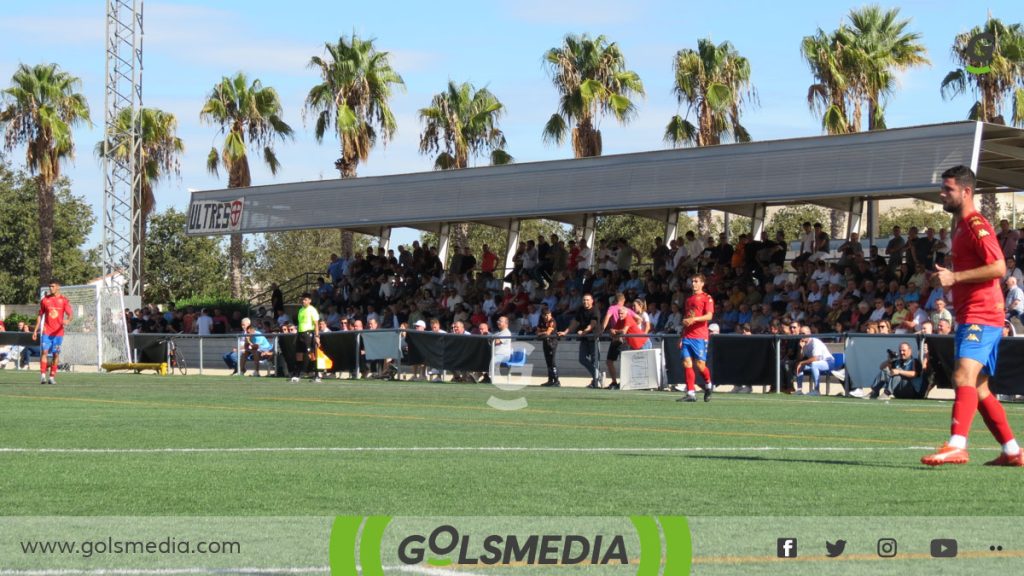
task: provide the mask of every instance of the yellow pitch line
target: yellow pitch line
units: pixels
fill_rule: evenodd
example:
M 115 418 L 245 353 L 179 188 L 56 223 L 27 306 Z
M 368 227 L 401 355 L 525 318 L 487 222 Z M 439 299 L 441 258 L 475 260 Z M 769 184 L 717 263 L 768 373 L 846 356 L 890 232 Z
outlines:
M 773 420 L 741 419 L 737 418 L 716 418 L 693 416 L 635 415 L 612 413 L 552 410 L 528 407 L 516 412 L 531 414 L 551 414 L 561 416 L 574 416 L 616 418 L 644 420 L 662 420 L 688 422 L 698 421 L 702 422 L 748 424 L 778 425 L 781 421 Z M 493 412 L 493 408 L 482 406 L 468 406 L 437 404 L 383 403 L 364 401 L 340 400 L 300 397 L 256 397 L 255 400 L 279 401 L 331 404 L 354 404 L 381 407 L 432 408 L 442 409 Z M 784 424 L 789 425 L 795 424 L 818 428 L 844 428 L 876 431 L 883 426 L 888 430 L 904 430 L 916 432 L 947 432 L 949 428 L 928 428 L 905 426 L 893 426 L 888 424 L 868 425 L 824 423 L 786 419 Z
M 694 556 L 692 560 L 693 564 L 762 564 L 822 562 L 868 562 L 933 559 L 929 553 L 901 553 L 892 558 L 881 558 L 876 554 L 849 554 L 833 558 L 822 556 L 800 556 L 796 558 L 781 558 L 765 556 Z M 1020 558 L 1024 558 L 1024 551 L 1005 551 L 999 552 L 977 551 L 966 551 L 960 550 L 956 559 Z
M 768 438 L 786 440 L 807 440 L 804 435 L 715 431 L 669 428 L 653 428 L 630 426 L 587 425 L 552 423 L 532 423 L 485 419 L 461 419 L 451 418 L 389 415 L 268 408 L 258 408 L 202 404 L 184 404 L 122 400 L 96 399 L 91 398 L 12 395 L 7 394 L 0 397 L 34 400 L 65 401 L 160 408 L 199 409 L 219 410 L 252 413 L 334 416 L 388 420 L 409 420 L 463 424 L 480 424 L 490 426 L 505 426 L 517 428 L 542 428 L 628 432 L 663 432 L 677 434 L 711 435 L 716 436 Z M 819 439 L 871 444 L 892 444 L 905 445 L 907 440 L 884 440 L 876 439 L 828 436 Z

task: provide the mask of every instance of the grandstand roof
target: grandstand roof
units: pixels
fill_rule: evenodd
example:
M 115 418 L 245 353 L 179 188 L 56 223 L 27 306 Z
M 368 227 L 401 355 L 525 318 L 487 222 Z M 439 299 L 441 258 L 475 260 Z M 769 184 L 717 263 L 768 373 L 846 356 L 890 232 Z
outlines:
M 808 203 L 848 210 L 851 199 L 913 197 L 937 201 L 939 176 L 944 169 L 957 164 L 976 166 L 980 192 L 1024 190 L 1024 130 L 979 122 L 967 121 L 844 135 L 811 137 L 696 148 L 687 148 L 457 170 L 288 183 L 242 188 L 192 192 L 190 209 L 204 202 L 245 199 L 237 231 L 252 233 L 314 228 L 344 228 L 375 235 L 384 227 L 408 227 L 434 231 L 441 222 L 478 222 L 504 227 L 510 219 L 544 218 L 577 224 L 588 214 L 631 213 L 663 219 L 668 210 L 708 208 L 749 216 L 756 204 L 778 205 Z M 219 233 L 190 225 L 189 234 Z

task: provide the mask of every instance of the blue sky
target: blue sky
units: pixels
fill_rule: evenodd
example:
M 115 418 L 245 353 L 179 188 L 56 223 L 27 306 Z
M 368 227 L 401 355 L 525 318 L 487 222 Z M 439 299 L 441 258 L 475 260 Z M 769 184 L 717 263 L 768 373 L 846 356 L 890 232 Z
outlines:
M 352 32 L 377 39 L 378 48 L 393 53 L 393 66 L 403 75 L 408 89 L 393 99 L 399 132 L 387 148 L 375 150 L 358 172 L 363 176 L 431 170 L 433 160 L 417 153 L 421 126 L 416 113 L 451 80 L 486 86 L 505 103 L 507 112 L 502 122 L 510 153 L 520 162 L 572 157 L 570 148 L 545 145 L 540 136 L 544 123 L 556 109 L 557 97 L 542 62 L 542 54 L 568 33 L 603 34 L 620 45 L 629 67 L 640 74 L 647 92 L 634 122 L 622 128 L 609 118 L 601 122 L 605 155 L 665 148 L 661 138 L 668 119 L 679 110 L 672 92 L 672 57 L 678 49 L 694 47 L 699 37 L 730 41 L 750 60 L 760 105 L 745 112 L 744 123 L 756 141 L 820 134 L 820 122 L 809 113 L 805 100 L 812 79 L 799 54 L 800 39 L 820 27 L 832 31 L 858 2 L 812 1 L 728 1 L 706 2 L 641 0 L 625 3 L 609 0 L 520 0 L 508 3 L 398 1 L 373 3 L 326 1 L 243 1 L 201 2 L 149 0 L 145 2 L 143 104 L 176 113 L 186 148 L 180 180 L 165 181 L 157 188 L 158 208 L 187 206 L 188 189 L 224 188 L 227 179 L 206 174 L 204 161 L 211 146 L 221 143 L 216 128 L 199 123 L 198 114 L 205 96 L 221 77 L 241 70 L 280 91 L 286 120 L 296 129 L 295 140 L 278 147 L 282 166 L 276 178 L 261 166 L 254 169 L 254 184 L 335 178 L 336 141 L 317 144 L 302 114 L 302 101 L 318 76 L 306 66 L 311 56 L 322 52 L 324 42 Z M 56 62 L 82 79 L 95 124 L 77 131 L 78 159 L 67 169 L 76 193 L 87 198 L 99 216 L 102 204 L 102 176 L 91 147 L 102 137 L 105 2 L 39 0 L 5 4 L 0 26 L 0 84 L 6 85 L 18 63 Z M 901 15 L 912 20 L 910 29 L 921 33 L 933 65 L 905 73 L 886 111 L 889 127 L 963 120 L 972 102 L 967 96 L 947 103 L 939 96 L 939 82 L 954 66 L 949 54 L 953 36 L 985 21 L 987 12 L 1010 23 L 1024 20 L 1018 2 L 1003 0 L 974 5 L 962 1 L 908 0 L 880 5 L 901 8 Z M 89 244 L 99 243 L 100 225 L 96 225 Z M 415 234 L 409 231 L 393 236 L 401 243 Z M 12 156 L 20 164 L 23 150 Z

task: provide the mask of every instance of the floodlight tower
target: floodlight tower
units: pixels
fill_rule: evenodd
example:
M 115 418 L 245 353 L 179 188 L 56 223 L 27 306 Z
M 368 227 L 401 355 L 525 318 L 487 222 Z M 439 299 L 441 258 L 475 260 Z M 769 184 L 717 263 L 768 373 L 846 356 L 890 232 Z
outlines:
M 102 157 L 104 177 L 103 228 L 102 253 L 104 273 L 109 283 L 117 273 L 127 275 L 126 295 L 140 297 L 142 290 L 142 193 L 141 138 L 139 121 L 142 102 L 141 78 L 142 72 L 143 0 L 106 0 L 106 59 L 104 119 L 104 149 Z M 131 122 L 126 126 L 119 122 L 121 114 L 131 114 Z M 119 150 L 119 154 L 110 154 L 110 150 Z

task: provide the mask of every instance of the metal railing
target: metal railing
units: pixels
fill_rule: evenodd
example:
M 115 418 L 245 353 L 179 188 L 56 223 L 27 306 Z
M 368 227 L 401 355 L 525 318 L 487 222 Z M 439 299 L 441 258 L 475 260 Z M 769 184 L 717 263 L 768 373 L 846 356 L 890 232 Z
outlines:
M 327 272 L 305 272 L 278 284 L 283 296 L 284 304 L 296 303 L 300 295 L 306 292 L 313 292 L 316 288 L 318 278 L 329 279 Z M 273 290 L 269 289 L 255 295 L 249 299 L 250 310 L 255 310 L 262 306 L 269 310 L 272 309 L 271 299 Z

